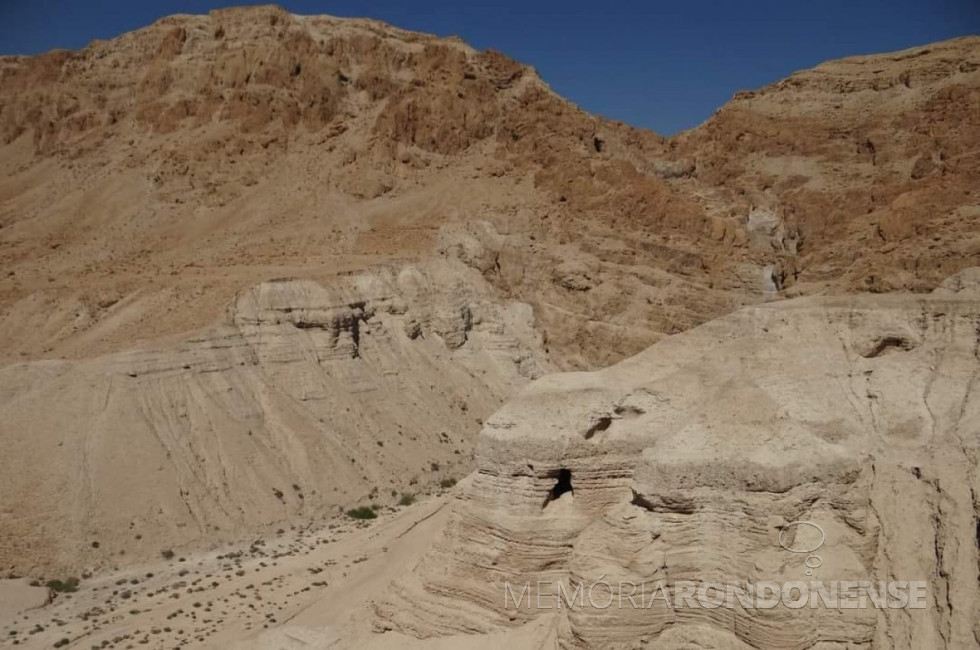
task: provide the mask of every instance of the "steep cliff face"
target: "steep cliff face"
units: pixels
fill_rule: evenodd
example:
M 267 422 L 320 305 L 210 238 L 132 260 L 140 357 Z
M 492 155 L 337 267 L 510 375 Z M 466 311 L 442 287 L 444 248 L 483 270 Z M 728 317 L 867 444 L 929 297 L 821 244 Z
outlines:
M 626 310 L 614 286 L 592 292 L 588 307 L 570 309 L 590 288 L 541 290 L 552 285 L 551 270 L 563 256 L 580 256 L 578 232 L 599 246 L 610 237 L 614 249 L 637 250 L 613 232 L 619 203 L 646 204 L 660 217 L 670 205 L 678 225 L 699 212 L 696 204 L 658 178 L 637 172 L 625 159 L 635 154 L 618 140 L 660 146 L 655 135 L 601 122 L 554 95 L 532 70 L 494 52 L 477 52 L 459 41 L 406 32 L 370 21 L 294 16 L 272 7 L 217 11 L 207 16 L 177 16 L 78 52 L 56 52 L 32 58 L 6 57 L 0 63 L 0 128 L 5 176 L 0 188 L 4 267 L 0 297 L 10 323 L 33 319 L 25 300 L 79 316 L 52 330 L 6 328 L 4 352 L 24 356 L 86 356 L 207 325 L 240 288 L 281 274 L 323 280 L 336 273 L 391 260 L 434 256 L 442 228 L 486 222 L 508 238 L 485 273 L 505 295 L 524 296 L 555 329 L 555 356 L 574 364 L 605 356 L 665 329 L 663 321 L 638 324 L 634 333 L 623 324 L 605 352 L 559 327 L 568 311 L 580 323 L 604 323 L 607 305 Z M 139 295 L 139 323 L 113 322 L 107 305 Z M 639 254 L 666 263 L 691 253 L 684 245 Z M 683 328 L 712 309 L 708 301 L 681 318 Z
M 978 38 L 969 37 L 888 54 L 846 58 L 797 73 L 764 89 L 739 93 L 704 124 L 672 141 L 678 153 L 696 160 L 698 181 L 714 188 L 709 212 L 715 219 L 715 237 L 731 237 L 732 227 L 747 226 L 748 246 L 775 247 L 779 258 L 773 269 L 774 287 L 794 296 L 828 288 L 879 292 L 900 289 L 921 291 L 933 288 L 946 276 L 960 269 L 962 259 L 976 259 L 979 245 L 973 225 L 977 219 L 980 127 Z M 733 224 L 731 206 L 738 206 Z
M 837 647 L 916 648 L 967 647 L 975 643 L 980 605 L 976 535 L 980 407 L 975 393 L 980 367 L 980 296 L 974 276 L 959 276 L 933 294 L 800 299 L 745 309 L 672 338 L 601 372 L 551 375 L 535 382 L 488 420 L 480 437 L 476 472 L 457 498 L 450 524 L 424 561 L 376 606 L 378 628 L 422 637 L 514 627 L 542 619 L 555 630 L 560 647 L 636 647 L 637 642 L 675 648 L 695 638 L 719 648 Z M 667 607 L 664 600 L 650 601 L 657 582 L 663 582 L 673 603 L 676 582 L 801 581 L 927 581 L 926 609 L 720 608 Z M 609 594 L 557 606 L 557 583 L 572 595 L 577 585 L 610 584 L 614 603 L 629 596 L 619 584 L 646 586 L 644 607 L 604 606 Z M 786 549 L 786 539 L 801 537 L 800 520 L 823 532 L 815 561 Z M 530 599 L 505 608 L 507 582 L 517 595 L 530 582 Z
M 309 281 L 283 280 L 261 284 L 240 293 L 222 324 L 166 348 L 136 350 L 78 361 L 53 361 L 10 365 L 1 370 L 3 435 L 0 553 L 6 571 L 57 574 L 157 558 L 162 550 L 210 545 L 271 527 L 316 521 L 354 504 L 396 504 L 401 495 L 431 491 L 440 480 L 468 473 L 478 424 L 518 387 L 548 368 L 528 305 L 490 300 L 490 289 L 478 274 L 459 263 L 444 262 L 352 275 L 325 287 Z
M 892 55 L 847 59 L 804 72 L 755 93 L 740 94 L 703 126 L 670 139 L 586 114 L 553 93 L 532 69 L 495 52 L 477 52 L 458 40 L 411 33 L 372 21 L 296 16 L 274 7 L 254 7 L 172 18 L 79 51 L 0 59 L 0 231 L 2 347 L 6 359 L 88 357 L 209 325 L 240 289 L 276 276 L 322 280 L 381 262 L 430 257 L 463 239 L 486 250 L 478 267 L 501 295 L 532 304 L 554 362 L 565 369 L 602 366 L 744 304 L 784 295 L 855 290 L 930 289 L 948 274 L 977 262 L 976 214 L 978 39 L 968 38 Z M 125 299 L 137 304 L 120 320 L 111 307 Z M 59 317 L 37 328 L 39 310 Z

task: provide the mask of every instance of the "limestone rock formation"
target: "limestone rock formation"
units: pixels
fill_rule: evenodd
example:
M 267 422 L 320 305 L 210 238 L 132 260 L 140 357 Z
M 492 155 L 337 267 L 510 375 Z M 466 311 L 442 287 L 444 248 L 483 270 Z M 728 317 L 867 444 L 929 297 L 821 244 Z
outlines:
M 980 265 L 980 37 L 962 38 L 900 52 L 832 61 L 760 89 L 738 93 L 703 125 L 670 138 L 587 114 L 553 92 L 533 69 L 492 51 L 367 20 L 293 15 L 277 7 L 256 6 L 172 17 L 78 51 L 0 57 L 0 566 L 6 577 L 94 572 L 90 591 L 55 604 L 79 639 L 94 633 L 87 608 L 99 608 L 100 642 L 168 621 L 158 608 L 125 608 L 112 576 L 176 550 L 223 574 L 213 593 L 240 599 L 239 568 L 204 551 L 272 530 L 338 525 L 331 517 L 354 505 L 389 505 L 463 476 L 448 524 L 439 500 L 366 533 L 351 523 L 350 537 L 280 540 L 283 553 L 303 547 L 331 576 L 313 610 L 288 601 L 312 590 L 303 556 L 271 568 L 258 552 L 251 559 L 295 620 L 254 636 L 255 608 L 195 630 L 215 647 L 275 647 L 284 639 L 390 649 L 412 639 L 454 647 L 459 634 L 484 633 L 473 646 L 657 647 L 966 647 L 977 644 L 977 377 Z M 790 579 L 805 568 L 777 543 L 786 524 L 803 519 L 819 523 L 827 537 L 819 569 L 823 578 L 926 580 L 931 600 L 925 611 L 687 611 L 505 610 L 502 584 L 530 581 Z M 196 607 L 178 566 L 168 560 L 157 583 L 134 591 Z M 546 376 L 496 411 L 529 382 L 554 370 L 588 370 L 617 363 L 605 370 Z M 395 565 L 409 570 L 387 588 Z M 359 571 L 361 545 L 373 553 Z
M 749 250 L 767 251 L 776 271 L 775 288 L 787 295 L 809 294 L 829 288 L 880 292 L 894 290 L 927 291 L 964 266 L 953 260 L 976 260 L 979 246 L 975 230 L 978 176 L 976 143 L 980 141 L 980 57 L 975 36 L 879 55 L 850 57 L 801 71 L 762 89 L 739 93 L 702 125 L 671 140 L 675 154 L 696 160 L 696 180 L 706 187 L 706 214 L 724 224 L 715 227 L 714 237 L 723 238 L 747 229 Z
M 424 491 L 442 479 L 469 472 L 473 440 L 482 420 L 516 389 L 548 368 L 528 305 L 493 300 L 481 275 L 456 261 L 353 274 L 326 286 L 307 281 L 283 279 L 264 283 L 239 293 L 222 324 L 166 348 L 140 349 L 78 361 L 48 361 L 9 365 L 0 370 L 0 431 L 4 446 L 0 467 L 5 486 L 0 495 L 0 551 L 5 571 L 70 571 L 157 557 L 162 550 L 212 544 L 270 527 L 314 521 L 353 503 L 395 503 L 401 493 Z
M 930 290 L 949 274 L 980 262 L 980 246 L 971 227 L 977 217 L 980 39 L 964 38 L 897 53 L 833 61 L 756 91 L 740 93 L 702 126 L 668 139 L 585 113 L 552 92 L 534 70 L 493 51 L 479 52 L 457 40 L 412 33 L 373 21 L 292 15 L 277 7 L 251 7 L 164 18 L 153 25 L 73 52 L 57 51 L 34 57 L 0 57 L 0 351 L 4 359 L 79 358 L 116 351 L 209 325 L 240 289 L 281 275 L 316 280 L 380 263 L 432 257 L 444 242 L 464 232 L 480 241 L 487 255 L 472 260 L 501 295 L 532 304 L 554 364 L 567 369 L 595 368 L 617 361 L 661 339 L 744 305 L 778 296 L 855 291 Z
M 531 384 L 487 421 L 479 440 L 476 472 L 458 496 L 448 528 L 413 573 L 377 604 L 377 627 L 423 638 L 461 632 L 488 632 L 544 619 L 556 630 L 559 647 L 674 647 L 759 648 L 814 647 L 925 648 L 972 647 L 980 634 L 976 521 L 980 518 L 980 407 L 975 386 L 980 373 L 980 293 L 974 288 L 932 294 L 805 298 L 747 308 L 668 339 L 602 372 L 549 375 Z M 670 609 L 660 600 L 652 608 L 601 607 L 607 597 L 556 607 L 558 581 L 571 593 L 578 583 L 608 582 L 619 600 L 619 581 L 646 586 L 648 600 L 656 582 L 810 581 L 928 581 L 927 609 Z M 826 539 L 812 564 L 779 544 L 788 524 L 813 521 Z M 522 607 L 504 606 L 506 582 L 517 592 L 529 581 L 532 591 Z M 537 608 L 537 581 L 551 581 L 544 608 Z M 963 288 L 972 270 L 945 284 Z M 555 487 L 565 480 L 569 489 L 556 496 Z

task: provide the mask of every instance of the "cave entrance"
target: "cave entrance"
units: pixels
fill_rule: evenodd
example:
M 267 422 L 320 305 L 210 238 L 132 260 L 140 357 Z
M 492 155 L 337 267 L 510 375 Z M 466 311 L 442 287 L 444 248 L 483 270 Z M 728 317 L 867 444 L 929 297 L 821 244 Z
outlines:
M 556 482 L 549 492 L 544 504 L 545 507 L 551 502 L 556 500 L 566 493 L 573 493 L 572 478 L 572 473 L 570 469 L 564 468 L 560 468 L 557 473 Z

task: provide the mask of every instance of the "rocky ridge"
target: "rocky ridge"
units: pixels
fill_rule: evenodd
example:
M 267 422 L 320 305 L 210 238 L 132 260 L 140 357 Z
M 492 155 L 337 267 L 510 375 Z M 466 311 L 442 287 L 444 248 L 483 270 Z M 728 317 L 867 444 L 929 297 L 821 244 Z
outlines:
M 87 357 L 207 326 L 242 287 L 283 275 L 326 281 L 333 273 L 439 254 L 441 242 L 464 235 L 487 251 L 478 266 L 500 294 L 532 304 L 556 366 L 570 369 L 602 366 L 744 304 L 782 296 L 855 291 L 932 290 L 944 277 L 978 262 L 978 242 L 970 227 L 977 217 L 978 40 L 970 37 L 892 54 L 849 58 L 805 71 L 758 91 L 740 93 L 702 126 L 669 139 L 590 115 L 553 93 L 532 69 L 493 51 L 479 52 L 457 40 L 407 32 L 374 21 L 291 15 L 276 7 L 253 7 L 162 19 L 152 26 L 77 51 L 0 59 L 0 164 L 0 257 L 7 272 L 0 282 L 7 359 Z M 140 303 L 125 322 L 113 317 L 112 305 L 126 298 Z M 49 327 L 16 327 L 24 321 L 39 322 L 38 311 L 60 314 Z

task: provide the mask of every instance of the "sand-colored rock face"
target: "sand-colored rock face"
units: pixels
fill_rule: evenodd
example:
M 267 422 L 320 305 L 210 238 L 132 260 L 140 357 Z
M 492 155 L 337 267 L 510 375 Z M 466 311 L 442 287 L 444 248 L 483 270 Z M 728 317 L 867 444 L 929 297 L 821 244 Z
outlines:
M 253 606 L 169 630 L 154 641 L 273 648 L 293 638 L 386 649 L 417 641 L 455 648 L 464 633 L 474 647 L 630 647 L 643 640 L 664 647 L 971 647 L 977 640 L 977 371 L 980 185 L 980 38 L 968 37 L 902 52 L 829 62 L 757 91 L 739 93 L 702 126 L 669 139 L 587 114 L 552 92 L 533 70 L 498 53 L 369 21 L 293 15 L 273 6 L 172 17 L 81 51 L 0 59 L 0 571 L 33 577 L 93 573 L 81 594 L 29 615 L 48 628 L 32 642 L 51 646 L 65 617 L 73 640 L 149 639 L 146 629 L 167 628 L 170 612 L 113 594 L 114 567 L 163 564 L 163 572 L 133 593 L 149 602 L 166 592 L 190 612 L 196 601 L 163 549 L 188 553 L 276 530 L 283 553 L 341 508 L 373 502 L 385 505 L 470 471 L 443 532 L 441 501 L 402 513 L 376 530 L 350 527 L 339 551 L 330 527 L 280 567 L 260 548 L 250 548 L 247 578 L 227 558 L 194 556 L 200 574 L 223 573 L 214 595 L 239 600 L 258 572 L 291 621 L 285 630 Z M 821 578 L 926 580 L 931 604 L 925 611 L 731 610 L 505 610 L 503 584 L 528 581 L 787 580 L 801 577 L 801 559 L 778 545 L 783 526 L 801 518 L 823 527 Z M 532 379 L 547 372 L 604 367 L 647 349 L 604 371 L 546 377 L 482 422 Z M 309 558 L 330 578 L 330 590 L 310 595 Z M 845 297 L 853 291 L 909 294 Z
M 544 618 L 556 629 L 560 647 L 687 647 L 693 639 L 717 648 L 856 647 L 897 648 L 973 647 L 980 632 L 977 541 L 980 408 L 975 389 L 980 370 L 980 296 L 965 273 L 934 294 L 802 299 L 748 308 L 657 344 L 641 354 L 600 372 L 551 375 L 535 382 L 488 420 L 479 440 L 476 473 L 456 501 L 448 529 L 416 570 L 377 605 L 378 626 L 425 638 L 462 631 L 488 631 Z M 562 581 L 571 594 L 578 583 L 610 582 L 617 600 L 619 581 L 647 585 L 647 603 L 656 582 L 701 581 L 900 580 L 927 581 L 928 608 L 913 610 L 839 609 L 719 609 L 602 607 L 607 596 L 557 610 L 553 596 L 538 610 L 535 584 L 540 580 Z M 812 578 L 805 574 L 804 555 L 788 552 L 778 542 L 785 525 L 801 520 L 818 524 L 826 534 Z M 504 607 L 506 582 L 517 592 L 530 580 L 532 607 Z M 569 471 L 572 492 L 548 499 L 563 469 Z
M 777 250 L 774 285 L 793 295 L 805 294 L 827 285 L 878 292 L 905 288 L 922 292 L 963 267 L 952 261 L 963 256 L 975 260 L 978 252 L 975 227 L 978 173 L 976 143 L 980 141 L 978 37 L 969 37 L 892 53 L 830 61 L 756 91 L 740 92 L 705 124 L 673 139 L 676 153 L 697 161 L 697 180 L 714 188 L 705 209 L 716 220 L 714 237 L 731 238 L 748 225 L 747 247 Z M 753 225 L 752 215 L 760 210 L 773 216 L 761 229 Z
M 585 255 L 579 245 L 587 213 L 621 211 L 605 204 L 620 195 L 662 213 L 669 204 L 676 221 L 698 212 L 694 203 L 657 176 L 636 172 L 620 155 L 600 155 L 593 140 L 601 122 L 555 96 L 531 69 L 494 52 L 478 52 L 457 40 L 407 32 L 372 21 L 294 16 L 274 6 L 217 11 L 207 16 L 175 16 L 111 41 L 94 43 L 82 51 L 0 59 L 0 216 L 4 273 L 0 279 L 3 354 L 8 358 L 86 357 L 209 325 L 238 290 L 280 275 L 318 280 L 381 263 L 436 255 L 444 226 L 454 232 L 484 221 L 500 236 L 486 275 L 505 296 L 524 297 L 549 324 L 557 361 L 578 364 L 646 346 L 673 322 L 680 330 L 706 317 L 715 305 L 734 305 L 724 293 L 672 282 L 663 265 L 693 256 L 661 240 L 649 255 L 596 220 L 589 248 L 612 247 L 620 263 L 633 266 L 629 251 L 664 261 L 642 271 L 652 284 L 646 288 L 615 270 L 606 278 L 615 282 L 588 292 L 552 283 L 551 270 L 563 257 Z M 637 317 L 670 295 L 704 292 L 713 297 L 688 301 L 673 316 Z M 657 144 L 657 136 L 610 124 L 608 140 L 626 137 Z M 125 318 L 115 316 L 113 306 L 126 299 L 135 303 Z M 623 321 L 608 329 L 603 323 L 614 309 Z M 622 301 L 621 275 L 636 296 Z M 591 344 L 597 335 L 610 342 L 601 352 Z M 576 218 L 564 207 L 577 202 Z M 50 323 L 38 314 L 59 313 Z
M 241 293 L 229 309 L 225 323 L 165 349 L 137 350 L 79 361 L 22 363 L 0 369 L 4 488 L 0 494 L 0 552 L 5 570 L 61 573 L 158 557 L 162 551 L 232 539 L 262 528 L 315 520 L 353 503 L 397 503 L 400 494 L 422 492 L 441 479 L 469 472 L 473 439 L 483 419 L 518 387 L 546 369 L 530 306 L 488 300 L 489 288 L 478 273 L 458 263 L 445 262 L 353 275 L 325 287 L 309 281 L 283 280 L 262 284 Z
M 739 94 L 702 126 L 670 139 L 586 114 L 550 91 L 534 70 L 495 52 L 477 52 L 458 40 L 413 33 L 372 21 L 296 16 L 269 6 L 174 17 L 76 52 L 0 58 L 0 347 L 4 359 L 78 358 L 111 352 L 209 325 L 239 290 L 270 278 L 288 276 L 321 281 L 382 262 L 433 256 L 446 235 L 476 228 L 492 264 L 479 266 L 500 294 L 531 304 L 558 367 L 576 369 L 606 366 L 671 334 L 770 296 L 865 290 L 931 290 L 946 276 L 980 261 L 976 236 L 980 59 L 977 37 L 960 39 L 904 52 L 831 62 L 758 91 Z M 124 316 L 112 307 L 132 302 Z

